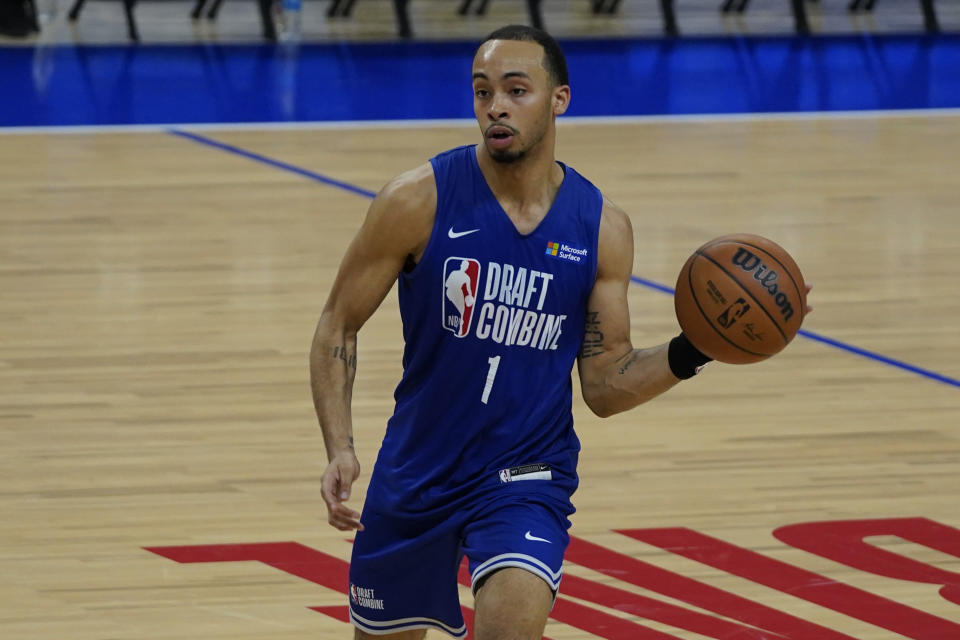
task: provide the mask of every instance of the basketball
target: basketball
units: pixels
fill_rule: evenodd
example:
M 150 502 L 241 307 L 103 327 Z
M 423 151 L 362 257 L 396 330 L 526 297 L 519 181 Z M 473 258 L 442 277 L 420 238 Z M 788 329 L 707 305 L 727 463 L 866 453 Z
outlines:
M 806 288 L 801 272 L 792 257 L 781 247 L 769 239 L 752 234 L 733 234 L 717 238 L 703 245 L 686 261 L 678 277 L 675 294 L 675 310 L 681 328 L 693 345 L 715 360 L 732 364 L 743 364 L 761 361 L 781 351 L 794 337 L 800 328 L 806 308 Z

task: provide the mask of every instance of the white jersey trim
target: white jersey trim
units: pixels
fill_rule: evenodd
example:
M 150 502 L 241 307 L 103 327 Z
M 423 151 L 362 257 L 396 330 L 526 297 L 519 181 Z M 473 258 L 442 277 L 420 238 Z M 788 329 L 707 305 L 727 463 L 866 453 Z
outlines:
M 558 588 L 562 577 L 562 569 L 554 573 L 547 565 L 537 558 L 525 554 L 509 553 L 496 556 L 479 565 L 472 574 L 471 581 L 471 588 L 475 593 L 477 582 L 484 576 L 498 569 L 509 567 L 515 567 L 524 569 L 542 578 L 555 592 Z
M 351 622 L 360 629 L 373 635 L 386 635 L 409 629 L 432 628 L 440 629 L 457 638 L 466 637 L 467 631 L 465 624 L 456 629 L 440 621 L 423 617 L 415 617 L 405 618 L 388 621 L 374 621 L 366 619 L 356 614 L 350 605 L 349 612 Z
M 478 566 L 474 571 L 474 576 L 481 571 L 485 571 L 488 566 L 501 560 L 508 559 L 516 559 L 526 561 L 540 568 L 551 577 L 551 581 L 557 581 L 562 575 L 562 568 L 554 573 L 551 568 L 541 560 L 533 556 L 517 553 L 505 553 L 493 557 Z

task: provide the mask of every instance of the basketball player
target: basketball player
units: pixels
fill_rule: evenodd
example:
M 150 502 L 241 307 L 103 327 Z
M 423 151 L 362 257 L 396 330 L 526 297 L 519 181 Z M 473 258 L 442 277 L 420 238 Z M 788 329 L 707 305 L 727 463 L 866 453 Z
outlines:
M 630 341 L 627 293 L 634 252 L 629 218 L 575 170 L 555 160 L 555 118 L 566 111 L 571 97 L 564 57 L 553 38 L 534 28 L 513 25 L 493 32 L 477 49 L 472 70 L 475 114 L 482 134 L 481 143 L 447 151 L 389 182 L 376 197 L 359 232 L 347 251 L 317 326 L 311 352 L 311 386 L 329 460 L 321 484 L 332 527 L 357 531 L 350 570 L 350 614 L 357 638 L 422 639 L 430 628 L 461 638 L 466 632 L 458 599 L 457 572 L 463 555 L 468 559 L 475 606 L 476 640 L 539 640 L 559 587 L 580 444 L 573 430 L 570 372 L 577 359 L 584 400 L 595 414 L 606 417 L 645 402 L 695 374 L 708 360 L 682 334 L 667 344 L 635 350 Z M 404 341 L 403 376 L 395 392 L 396 404 L 372 475 L 362 515 L 345 505 L 360 469 L 353 445 L 350 404 L 356 363 L 357 333 L 397 280 Z M 474 297 L 468 319 L 464 295 Z

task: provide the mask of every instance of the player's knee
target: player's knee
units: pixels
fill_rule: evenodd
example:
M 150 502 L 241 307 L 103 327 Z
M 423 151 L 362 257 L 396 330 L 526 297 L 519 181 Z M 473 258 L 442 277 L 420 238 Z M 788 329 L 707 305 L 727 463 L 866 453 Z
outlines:
M 524 570 L 512 568 L 499 571 L 489 577 L 477 594 L 474 636 L 476 640 L 540 640 L 553 599 L 553 593 L 542 579 Z
M 504 618 L 488 618 L 486 622 L 479 622 L 475 623 L 474 636 L 475 640 L 541 640 L 545 621 L 527 619 L 523 620 L 508 616 Z

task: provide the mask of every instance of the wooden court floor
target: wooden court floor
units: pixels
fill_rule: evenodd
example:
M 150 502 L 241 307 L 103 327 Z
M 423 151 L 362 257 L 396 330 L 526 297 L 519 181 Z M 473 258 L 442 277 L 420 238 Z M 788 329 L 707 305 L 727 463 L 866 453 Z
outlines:
M 650 404 L 606 420 L 595 419 L 577 399 L 574 410 L 583 449 L 567 576 L 546 633 L 550 639 L 959 639 L 960 635 L 960 223 L 959 115 L 562 124 L 558 156 L 595 181 L 634 221 L 637 277 L 671 287 L 688 253 L 711 237 L 741 230 L 771 237 L 790 250 L 814 287 L 809 332 L 923 370 L 919 372 L 803 336 L 769 362 L 746 366 L 717 365 Z M 309 394 L 307 355 L 313 328 L 340 258 L 369 202 L 360 194 L 164 131 L 0 134 L 0 636 L 6 639 L 136 640 L 348 638 L 344 615 L 348 537 L 328 527 L 318 487 L 324 459 Z M 477 139 L 472 126 L 393 129 L 203 130 L 208 138 L 368 190 L 445 148 Z M 355 432 L 364 473 L 353 503 L 359 507 L 400 372 L 401 337 L 394 293 L 362 331 L 354 403 Z M 629 292 L 635 344 L 660 344 L 677 331 L 669 294 L 636 283 Z

